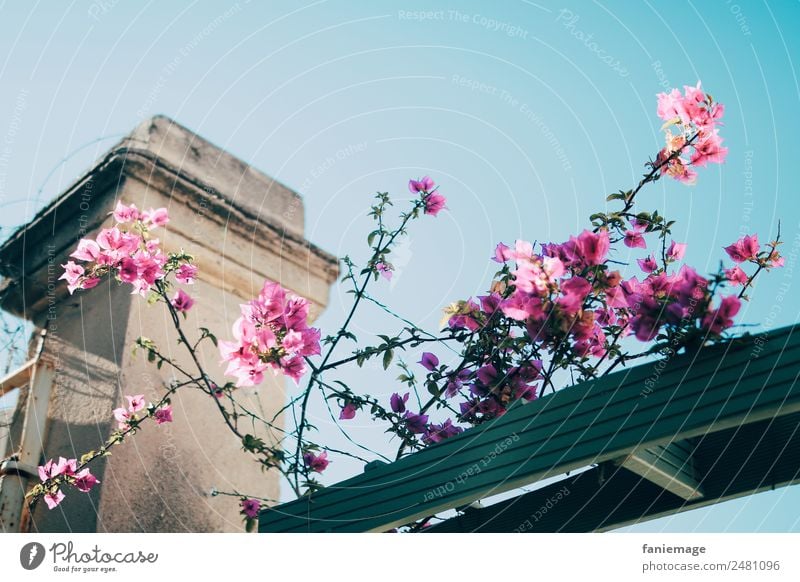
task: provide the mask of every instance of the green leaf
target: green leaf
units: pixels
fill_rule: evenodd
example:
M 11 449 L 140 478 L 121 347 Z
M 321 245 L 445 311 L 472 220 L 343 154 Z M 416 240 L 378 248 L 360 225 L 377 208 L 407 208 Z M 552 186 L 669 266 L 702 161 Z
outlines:
M 391 348 L 384 353 L 383 360 L 383 366 L 384 370 L 388 369 L 392 361 L 394 354 L 394 352 Z

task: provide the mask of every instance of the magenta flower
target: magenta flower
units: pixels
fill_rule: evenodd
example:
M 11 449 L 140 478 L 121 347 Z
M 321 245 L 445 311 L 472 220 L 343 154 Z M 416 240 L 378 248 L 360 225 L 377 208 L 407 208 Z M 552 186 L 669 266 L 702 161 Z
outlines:
M 678 243 L 673 240 L 668 248 L 666 252 L 667 257 L 675 261 L 683 259 L 688 245 L 685 243 Z
M 463 432 L 463 428 L 453 425 L 452 420 L 447 418 L 444 423 L 431 425 L 426 431 L 423 436 L 423 441 L 427 444 L 434 444 Z
M 418 181 L 414 180 L 409 180 L 408 188 L 411 193 L 428 193 L 432 191 L 435 186 L 435 182 L 428 176 L 425 176 Z
M 81 239 L 76 250 L 69 256 L 79 260 L 91 262 L 97 260 L 100 255 L 100 248 L 96 241 L 89 239 Z
M 175 309 L 179 312 L 187 312 L 195 304 L 195 300 L 181 289 L 179 289 L 170 302 Z
M 376 264 L 376 268 L 379 273 L 387 280 L 391 280 L 393 274 L 392 269 L 388 264 L 381 262 Z
M 267 280 L 257 298 L 240 306 L 242 315 L 233 324 L 234 341 L 220 341 L 218 345 L 223 362 L 229 363 L 225 374 L 236 378 L 237 387 L 257 385 L 263 381 L 263 374 L 268 368 L 276 373 L 281 372 L 291 378 L 297 383 L 306 370 L 304 357 L 320 354 L 320 330 L 308 326 L 309 303 L 306 299 L 292 295 L 277 283 Z
M 165 405 L 160 408 L 156 410 L 153 416 L 156 424 L 160 425 L 166 423 L 173 422 L 172 410 L 171 405 Z
M 402 413 L 406 411 L 406 404 L 409 398 L 409 393 L 405 393 L 402 397 L 397 393 L 394 393 L 390 398 L 390 405 L 393 412 L 398 413 Z
M 607 229 L 601 229 L 598 233 L 594 233 L 588 230 L 584 230 L 577 238 L 573 237 L 575 244 L 575 249 L 579 257 L 588 266 L 600 265 L 605 259 L 610 246 L 610 241 Z
M 623 241 L 626 246 L 630 248 L 646 248 L 646 243 L 641 231 L 639 230 L 629 230 L 625 232 L 624 240 Z
M 116 208 L 111 214 L 113 214 L 115 220 L 119 223 L 126 223 L 133 222 L 139 219 L 140 215 L 137 207 L 133 204 L 128 206 L 119 201 L 118 202 Z
M 710 305 L 708 312 L 703 319 L 702 324 L 705 329 L 714 334 L 719 334 L 726 329 L 733 325 L 733 318 L 738 312 L 741 306 L 741 302 L 737 296 L 727 296 L 722 299 L 719 307 L 715 309 Z
M 339 420 L 347 420 L 352 419 L 355 417 L 357 409 L 355 404 L 351 403 L 347 403 L 340 411 Z
M 425 433 L 427 428 L 428 416 L 423 414 L 415 414 L 407 411 L 404 416 L 406 426 L 411 433 L 418 434 Z
M 746 284 L 749 278 L 748 277 L 744 270 L 743 270 L 738 266 L 734 266 L 733 268 L 724 270 L 726 278 L 733 286 L 737 286 Z
M 125 397 L 128 401 L 128 410 L 132 413 L 137 412 L 145 408 L 146 405 L 143 393 L 138 395 L 130 396 L 126 395 Z
M 45 465 L 37 467 L 38 473 L 41 481 L 46 481 L 60 475 L 74 475 L 77 468 L 77 459 L 67 459 L 61 456 L 57 462 L 52 459 L 46 462 Z
M 746 235 L 742 237 L 735 242 L 724 249 L 733 261 L 740 263 L 757 258 L 760 248 L 757 234 L 754 235 Z
M 311 452 L 307 452 L 303 454 L 303 459 L 306 466 L 310 471 L 321 473 L 327 468 L 330 462 L 327 458 L 327 452 L 323 452 L 317 455 Z
M 637 259 L 637 262 L 641 270 L 646 273 L 650 273 L 659 269 L 658 264 L 654 256 L 652 254 L 644 259 Z
M 66 270 L 59 278 L 59 280 L 63 279 L 67 282 L 69 294 L 71 294 L 77 289 L 81 287 L 80 281 L 83 276 L 85 271 L 83 267 L 71 261 L 69 261 L 65 264 L 60 266 Z
M 496 262 L 501 264 L 507 262 L 511 257 L 511 248 L 501 242 L 496 245 L 494 256 L 490 259 Z
M 95 485 L 100 482 L 94 475 L 92 475 L 89 469 L 85 468 L 76 474 L 75 477 L 74 486 L 80 491 L 86 493 L 90 492 Z
M 702 167 L 710 163 L 723 163 L 728 152 L 728 148 L 721 146 L 723 140 L 719 136 L 717 130 L 703 134 L 702 138 L 695 146 L 695 150 L 690 158 L 693 165 Z
M 141 216 L 144 223 L 152 228 L 164 226 L 169 222 L 168 212 L 166 208 L 152 209 L 143 212 Z
M 438 358 L 435 354 L 428 352 L 423 352 L 421 359 L 418 363 L 430 371 L 434 371 L 438 367 L 440 362 Z
M 255 519 L 258 517 L 261 506 L 260 501 L 252 498 L 242 499 L 240 503 L 241 507 L 241 512 L 247 517 L 251 519 Z
M 424 197 L 424 213 L 435 217 L 441 210 L 445 208 L 446 198 L 437 192 L 433 192 Z
M 191 264 L 185 263 L 180 266 L 176 272 L 176 280 L 181 283 L 189 285 L 194 284 L 197 274 L 198 270 L 197 266 Z
M 112 413 L 114 417 L 118 423 L 118 428 L 122 430 L 128 428 L 132 415 L 127 409 L 121 407 L 113 410 Z
M 59 489 L 54 492 L 48 492 L 44 497 L 45 502 L 50 510 L 51 510 L 58 506 L 65 497 L 64 493 Z

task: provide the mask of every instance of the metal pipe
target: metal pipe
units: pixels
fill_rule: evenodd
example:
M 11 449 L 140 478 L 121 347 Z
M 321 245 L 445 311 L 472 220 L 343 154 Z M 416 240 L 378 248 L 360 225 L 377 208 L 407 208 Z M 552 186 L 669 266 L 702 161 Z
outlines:
M 43 349 L 46 330 L 41 330 L 34 358 L 12 374 L 3 379 L 3 390 L 27 377 L 29 386 L 22 431 L 19 447 L 16 452 L 0 464 L 0 532 L 20 532 L 22 510 L 29 479 L 37 477 L 37 469 L 43 449 L 50 395 L 54 372 L 52 366 L 40 360 Z

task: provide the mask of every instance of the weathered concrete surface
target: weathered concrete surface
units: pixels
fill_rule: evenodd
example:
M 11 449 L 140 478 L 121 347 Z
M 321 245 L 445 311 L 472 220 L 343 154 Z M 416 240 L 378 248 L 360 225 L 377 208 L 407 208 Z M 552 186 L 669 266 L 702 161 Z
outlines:
M 188 290 L 198 300 L 184 326 L 191 337 L 201 325 L 226 338 L 242 303 L 256 294 L 266 278 L 277 281 L 312 302 L 314 317 L 327 304 L 329 287 L 337 275 L 336 259 L 303 240 L 303 206 L 298 195 L 168 119 L 159 116 L 140 125 L 89 172 L 0 247 L 0 271 L 5 276 L 2 308 L 49 328 L 43 355 L 56 369 L 45 440 L 45 457 L 76 456 L 99 445 L 114 428 L 110 410 L 122 403 L 123 394 L 143 393 L 154 401 L 172 375 L 165 365 L 161 371 L 130 351 L 135 339 L 144 334 L 183 365 L 190 366 L 188 355 L 178 347 L 167 311 L 129 294 L 130 287 L 107 281 L 95 289 L 69 296 L 58 276 L 77 240 L 111 224 L 108 214 L 118 198 L 141 208 L 166 206 L 172 222 L 157 233 L 166 251 L 184 250 L 194 255 L 200 270 L 199 282 Z M 89 496 L 73 490 L 55 512 L 40 505 L 30 518 L 30 528 L 42 531 L 241 531 L 241 521 L 235 499 L 208 496 L 213 487 L 273 498 L 279 496 L 277 475 L 263 473 L 224 424 L 215 403 L 200 391 L 180 391 L 173 400 L 174 424 L 147 427 L 94 467 L 102 484 Z M 245 395 L 251 407 L 269 415 L 285 402 L 284 381 L 272 378 Z M 203 363 L 214 378 L 223 379 L 218 354 L 210 342 L 200 351 Z M 11 439 L 19 428 L 11 426 Z

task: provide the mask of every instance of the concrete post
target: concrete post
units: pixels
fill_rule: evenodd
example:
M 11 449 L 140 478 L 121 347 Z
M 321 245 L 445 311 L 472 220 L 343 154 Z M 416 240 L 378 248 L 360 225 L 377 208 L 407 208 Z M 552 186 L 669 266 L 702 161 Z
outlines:
M 111 280 L 94 289 L 69 296 L 58 276 L 77 240 L 111 224 L 108 214 L 119 199 L 142 208 L 166 206 L 172 221 L 158 236 L 167 251 L 184 250 L 194 255 L 201 273 L 191 292 L 197 301 L 185 326 L 189 331 L 203 325 L 226 338 L 241 303 L 256 295 L 265 279 L 270 279 L 311 300 L 314 318 L 327 304 L 329 287 L 338 275 L 336 259 L 303 239 L 303 203 L 297 194 L 165 117 L 156 117 L 141 124 L 87 173 L 0 247 L 0 270 L 5 277 L 0 288 L 3 309 L 32 320 L 37 327 L 48 329 L 41 360 L 54 371 L 43 444 L 43 458 L 74 457 L 99 446 L 114 428 L 111 410 L 122 403 L 122 394 L 144 393 L 153 401 L 171 375 L 166 366 L 159 371 L 142 356 L 130 353 L 135 338 L 146 335 L 181 363 L 189 365 L 163 308 L 151 306 Z M 46 531 L 242 531 L 236 499 L 210 496 L 211 489 L 237 490 L 271 498 L 279 497 L 277 474 L 263 473 L 224 425 L 214 403 L 204 394 L 187 390 L 173 398 L 174 424 L 149 427 L 121 445 L 93 469 L 102 483 L 89 495 L 70 490 L 61 506 L 51 512 L 41 503 L 32 515 L 23 515 L 23 529 Z M 252 407 L 270 414 L 284 404 L 286 398 L 284 381 L 269 379 L 259 388 L 242 391 Z M 223 380 L 218 354 L 209 342 L 200 354 L 211 375 Z M 21 444 L 21 420 L 10 428 L 12 448 Z M 24 411 L 28 392 L 23 390 L 17 407 Z

